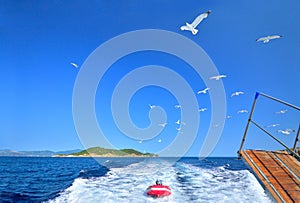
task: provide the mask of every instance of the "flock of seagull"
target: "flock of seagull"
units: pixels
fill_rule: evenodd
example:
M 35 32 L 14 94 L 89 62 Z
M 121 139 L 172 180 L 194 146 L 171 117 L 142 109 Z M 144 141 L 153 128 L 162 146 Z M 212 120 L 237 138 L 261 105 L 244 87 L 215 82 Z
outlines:
M 179 30 L 186 31 L 184 30 L 189 31 L 195 36 L 198 32 L 198 28 L 197 30 L 196 28 L 204 19 L 208 17 L 211 12 L 211 10 L 208 11 L 197 16 L 192 23 L 185 22 L 187 23 L 179 28 L 181 29 Z M 270 42 L 270 40 L 278 39 L 284 37 L 281 35 L 268 35 L 270 36 L 261 37 L 256 39 L 256 42 L 261 42 L 266 43 Z M 212 76 L 208 79 L 218 81 L 222 79 L 227 77 L 227 75 L 215 75 L 217 76 Z M 288 135 L 292 132 L 296 131 L 292 129 L 287 129 L 285 130 L 277 130 L 278 133 L 280 133 Z M 236 91 L 231 94 L 231 98 L 234 97 L 245 94 L 243 91 Z M 204 88 L 206 89 L 200 90 L 195 94 L 205 94 L 211 89 L 208 87 Z M 248 113 L 248 110 L 244 109 L 242 109 L 237 111 L 237 114 Z M 287 110 L 281 110 L 277 112 L 274 113 L 278 114 L 282 114 L 286 113 Z M 209 110 L 206 108 L 202 108 L 197 111 L 199 112 L 203 112 Z M 178 119 L 175 123 L 178 125 L 182 124 L 186 124 L 179 120 Z M 280 125 L 278 124 L 272 124 L 267 126 L 268 128 L 271 127 L 275 127 Z M 162 123 L 164 124 L 159 124 L 159 126 L 164 127 L 168 124 L 166 123 Z M 176 105 L 174 106 L 176 109 L 180 109 L 181 107 L 180 105 Z M 229 119 L 233 117 L 229 115 L 225 117 L 225 119 Z M 180 132 L 182 132 L 180 127 L 176 129 Z M 218 127 L 220 125 L 216 124 L 215 123 L 214 127 Z M 156 106 L 150 105 L 149 104 L 150 108 L 152 108 Z M 161 142 L 161 138 L 159 141 Z
M 186 31 L 190 31 L 195 36 L 198 32 L 197 26 L 206 18 L 211 14 L 211 10 L 208 10 L 208 11 L 197 16 L 192 23 L 190 23 L 186 22 L 185 25 L 181 26 L 179 30 Z M 270 40 L 278 39 L 284 37 L 281 35 L 269 35 L 267 36 L 261 37 L 256 39 L 256 42 L 261 42 L 266 43 L 270 42 Z M 208 79 L 218 81 L 222 79 L 227 77 L 227 75 L 214 75 L 216 76 L 212 76 Z M 288 135 L 293 132 L 295 132 L 295 130 L 291 129 L 288 129 L 284 130 L 277 130 L 278 133 L 282 133 L 283 134 Z M 176 128 L 179 133 L 183 133 L 182 132 L 180 125 L 182 125 L 180 124 L 186 125 L 185 123 L 179 120 L 178 119 L 175 123 L 180 126 L 177 128 Z M 231 98 L 234 97 L 245 94 L 241 91 L 236 91 L 231 94 Z M 205 94 L 211 89 L 207 86 L 204 90 L 200 90 L 195 94 Z M 244 109 L 242 109 L 237 111 L 237 114 L 248 113 L 248 110 Z M 288 111 L 286 110 L 281 110 L 277 112 L 274 113 L 279 114 L 284 114 Z M 267 128 L 280 126 L 278 125 L 280 124 L 271 124 L 265 127 L 267 127 Z M 80 66 L 74 62 L 69 63 L 74 67 L 77 68 Z M 197 111 L 199 112 L 203 112 L 209 110 L 206 108 L 202 108 Z M 163 128 L 166 127 L 167 123 L 159 123 L 161 124 L 157 124 Z M 181 109 L 181 105 L 175 105 L 174 108 L 179 109 Z M 157 107 L 155 105 L 151 105 L 149 104 L 150 109 Z M 228 119 L 232 118 L 232 116 L 228 115 L 224 119 Z M 214 127 L 218 127 L 220 125 L 216 124 L 215 123 Z M 159 139 L 158 142 L 162 142 L 162 139 Z M 142 140 L 138 142 L 142 143 Z

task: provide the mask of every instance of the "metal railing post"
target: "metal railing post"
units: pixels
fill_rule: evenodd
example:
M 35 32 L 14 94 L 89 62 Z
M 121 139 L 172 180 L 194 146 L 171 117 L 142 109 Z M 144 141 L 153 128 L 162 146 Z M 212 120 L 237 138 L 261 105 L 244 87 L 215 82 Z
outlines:
M 252 117 L 252 115 L 254 111 L 256 105 L 257 99 L 260 93 L 258 92 L 256 92 L 254 101 L 252 107 L 248 120 L 244 134 L 242 140 L 241 145 L 238 152 L 239 157 L 241 156 L 241 152 L 245 141 L 246 139 L 246 137 L 248 130 Z
M 300 127 L 300 123 L 298 129 L 297 133 L 294 144 L 293 149 L 294 153 L 296 150 L 297 142 L 299 141 Z

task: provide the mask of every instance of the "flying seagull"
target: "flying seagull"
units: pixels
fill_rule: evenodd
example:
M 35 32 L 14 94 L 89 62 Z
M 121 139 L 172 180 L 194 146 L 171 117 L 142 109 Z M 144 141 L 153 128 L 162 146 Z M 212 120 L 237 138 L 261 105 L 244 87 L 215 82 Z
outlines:
M 207 110 L 207 108 L 202 108 L 197 111 L 199 112 L 203 112 Z
M 213 76 L 208 79 L 212 80 L 214 79 L 215 80 L 220 80 L 222 78 L 228 77 L 225 75 L 216 75 L 218 76 Z
M 70 63 L 73 67 L 78 68 L 79 67 L 76 63 L 72 62 Z
M 186 125 L 186 123 L 179 120 L 178 119 L 175 123 L 179 125 L 181 124 Z
M 181 107 L 181 105 L 175 105 L 174 107 L 178 109 L 182 108 Z
M 229 115 L 224 118 L 229 119 L 233 117 Z
M 203 90 L 201 90 L 196 93 L 198 94 L 202 94 L 200 93 L 206 94 L 207 92 L 210 88 L 206 88 Z
M 231 97 L 237 96 L 245 93 L 241 91 L 238 91 L 233 93 L 232 92 Z
M 281 124 L 271 124 L 265 127 L 267 127 L 267 128 L 279 126 Z
M 155 108 L 157 106 L 149 104 L 150 109 Z
M 160 125 L 158 126 L 164 127 L 168 124 L 166 123 L 157 124 Z
M 264 41 L 263 42 L 263 43 L 267 43 L 271 40 L 276 39 L 278 39 L 284 36 L 278 35 L 273 35 L 271 36 L 261 37 L 257 39 L 256 38 L 256 42 Z
M 278 133 L 282 133 L 283 134 L 288 135 L 292 132 L 295 132 L 295 130 L 291 129 L 288 129 L 284 130 L 277 130 Z
M 288 110 L 286 108 L 285 110 L 281 110 L 277 112 L 274 113 L 278 114 L 285 114 Z
M 196 35 L 198 31 L 199 30 L 195 29 L 200 23 L 203 19 L 207 18 L 207 17 L 211 12 L 210 10 L 206 12 L 201 14 L 195 18 L 195 20 L 190 24 L 186 22 L 186 25 L 181 26 L 180 29 L 182 30 L 186 30 L 191 31 L 193 35 Z
M 248 113 L 248 111 L 246 110 L 240 110 L 236 113 L 240 114 L 238 113 Z
M 159 139 L 158 142 L 161 143 L 162 141 L 162 139 Z

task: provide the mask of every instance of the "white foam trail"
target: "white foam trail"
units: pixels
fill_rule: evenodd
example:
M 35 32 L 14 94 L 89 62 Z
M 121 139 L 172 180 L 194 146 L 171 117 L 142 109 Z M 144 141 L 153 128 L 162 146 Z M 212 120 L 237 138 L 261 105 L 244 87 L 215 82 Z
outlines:
M 272 202 L 252 173 L 246 170 L 233 171 L 226 169 L 226 166 L 211 169 L 201 168 L 187 164 L 180 163 L 175 165 L 175 167 L 170 167 L 167 161 L 158 160 L 154 160 L 132 164 L 124 168 L 113 168 L 106 176 L 88 179 L 77 178 L 70 187 L 65 190 L 55 199 L 48 201 L 57 203 L 64 202 L 76 203 L 111 202 L 113 203 L 118 202 L 179 202 L 249 202 Z M 146 188 L 154 183 L 156 179 L 161 179 L 165 185 L 169 185 L 172 190 L 172 196 L 155 199 L 145 195 Z

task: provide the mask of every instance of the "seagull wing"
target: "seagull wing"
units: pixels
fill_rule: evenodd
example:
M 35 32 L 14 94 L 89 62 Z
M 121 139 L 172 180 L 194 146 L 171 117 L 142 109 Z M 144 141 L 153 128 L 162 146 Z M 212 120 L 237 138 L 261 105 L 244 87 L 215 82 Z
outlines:
M 78 65 L 75 63 L 71 62 L 70 64 L 76 68 L 78 68 Z
M 184 25 L 180 27 L 180 30 L 189 30 L 189 28 L 185 25 Z
M 194 21 L 193 21 L 191 25 L 193 28 L 197 27 L 204 18 L 208 18 L 207 17 L 211 11 L 210 11 L 203 13 L 196 17 Z
M 274 36 L 269 36 L 269 39 L 274 39 L 281 38 L 283 36 L 277 35 L 272 35 Z
M 258 42 L 263 41 L 264 43 L 269 41 L 270 40 L 266 37 L 261 37 L 257 39 L 256 38 L 256 42 Z

